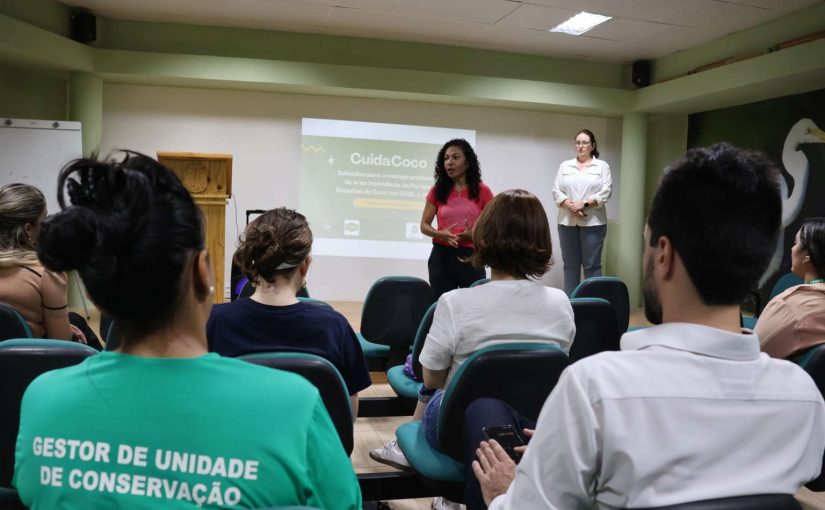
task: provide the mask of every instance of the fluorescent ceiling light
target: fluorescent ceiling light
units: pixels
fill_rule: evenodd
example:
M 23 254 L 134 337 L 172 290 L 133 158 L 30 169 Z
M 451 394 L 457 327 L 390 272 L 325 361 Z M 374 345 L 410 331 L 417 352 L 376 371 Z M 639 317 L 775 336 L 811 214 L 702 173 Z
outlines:
M 580 35 L 588 31 L 598 25 L 611 19 L 613 17 L 585 12 L 580 13 L 563 22 L 554 28 L 550 29 L 551 32 L 558 32 L 573 35 Z

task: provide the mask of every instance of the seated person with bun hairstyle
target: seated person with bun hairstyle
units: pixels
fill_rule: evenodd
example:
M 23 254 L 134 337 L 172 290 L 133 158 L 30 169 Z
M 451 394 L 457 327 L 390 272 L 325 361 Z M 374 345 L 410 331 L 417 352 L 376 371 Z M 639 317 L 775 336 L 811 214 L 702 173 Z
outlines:
M 234 262 L 255 287 L 253 296 L 215 306 L 207 324 L 207 337 L 210 351 L 226 356 L 237 356 L 250 353 L 279 351 L 308 353 L 324 357 L 337 368 L 346 383 L 351 399 L 353 418 L 358 414 L 358 392 L 370 386 L 371 382 L 363 353 L 354 331 L 343 316 L 330 308 L 300 301 L 295 296 L 303 285 L 312 260 L 310 254 L 313 237 L 305 217 L 296 211 L 282 207 L 265 212 L 248 225 L 234 256 Z
M 29 387 L 23 397 L 13 484 L 28 509 L 79 508 L 153 509 L 158 508 L 254 508 L 297 505 L 342 509 L 361 509 L 362 503 L 356 476 L 316 388 L 299 376 L 208 353 L 205 327 L 212 306 L 215 276 L 210 258 L 204 247 L 204 228 L 194 201 L 173 172 L 149 157 L 130 152 L 120 161 L 75 160 L 62 170 L 58 183 L 63 211 L 46 219 L 39 235 L 37 249 L 40 261 L 51 271 L 77 270 L 95 304 L 119 324 L 123 344 L 116 350 L 89 357 L 79 365 L 42 374 Z M 67 191 L 71 206 L 63 204 Z

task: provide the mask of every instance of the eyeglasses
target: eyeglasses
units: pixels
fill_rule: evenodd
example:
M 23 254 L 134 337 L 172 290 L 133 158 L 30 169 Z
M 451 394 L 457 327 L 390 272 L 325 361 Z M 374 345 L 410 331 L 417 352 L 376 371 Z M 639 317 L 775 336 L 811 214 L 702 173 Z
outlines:
M 576 146 L 587 146 L 591 144 L 591 142 L 589 141 L 575 141 L 574 144 Z

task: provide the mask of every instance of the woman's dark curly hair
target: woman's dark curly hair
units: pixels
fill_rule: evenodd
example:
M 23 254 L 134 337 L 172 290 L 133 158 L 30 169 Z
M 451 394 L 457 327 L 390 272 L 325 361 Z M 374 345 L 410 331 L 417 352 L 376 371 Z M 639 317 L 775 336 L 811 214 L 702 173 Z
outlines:
M 466 180 L 469 191 L 469 197 L 473 200 L 478 200 L 479 196 L 479 184 L 482 182 L 480 164 L 476 154 L 471 145 L 464 139 L 452 139 L 445 144 L 440 150 L 437 157 L 434 174 L 436 201 L 438 203 L 445 203 L 454 184 L 452 180 L 447 174 L 445 169 L 444 160 L 446 150 L 451 147 L 457 147 L 461 149 L 467 161 L 467 169 L 465 175 Z
M 265 212 L 248 225 L 232 261 L 240 267 L 244 275 L 253 283 L 260 284 L 262 280 L 272 284 L 278 274 L 294 273 L 310 253 L 313 239 L 312 233 L 304 216 L 293 210 L 282 207 Z

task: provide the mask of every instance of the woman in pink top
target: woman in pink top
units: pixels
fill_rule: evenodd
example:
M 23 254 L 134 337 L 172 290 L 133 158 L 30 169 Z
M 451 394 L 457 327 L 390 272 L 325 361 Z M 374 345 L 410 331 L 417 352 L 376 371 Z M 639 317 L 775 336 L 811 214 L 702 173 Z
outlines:
M 816 217 L 804 220 L 795 238 L 795 242 L 791 249 L 791 272 L 804 279 L 804 284 L 792 287 L 773 298 L 764 309 L 754 329 L 759 339 L 762 350 L 774 358 L 791 358 L 802 351 L 825 342 L 825 218 Z
M 484 269 L 476 269 L 464 261 L 473 253 L 472 230 L 485 205 L 493 199 L 493 192 L 481 180 L 480 164 L 472 147 L 465 139 L 455 139 L 447 142 L 439 152 L 434 173 L 435 183 L 427 195 L 420 228 L 422 233 L 433 238 L 433 248 L 428 263 L 429 279 L 436 300 L 445 292 L 458 288 L 468 287 L 474 282 L 485 277 Z M 437 221 L 437 228 L 431 225 L 434 217 Z
M 46 201 L 41 191 L 35 187 L 20 183 L 0 185 L 0 301 L 9 305 L 19 312 L 28 323 L 34 337 L 78 341 L 100 348 L 97 338 L 80 315 L 68 312 L 67 293 L 67 275 L 62 272 L 54 272 L 44 268 L 35 251 L 40 228 L 46 216 Z

